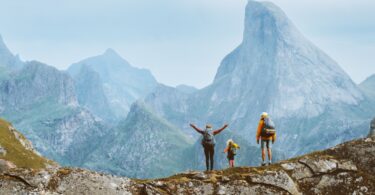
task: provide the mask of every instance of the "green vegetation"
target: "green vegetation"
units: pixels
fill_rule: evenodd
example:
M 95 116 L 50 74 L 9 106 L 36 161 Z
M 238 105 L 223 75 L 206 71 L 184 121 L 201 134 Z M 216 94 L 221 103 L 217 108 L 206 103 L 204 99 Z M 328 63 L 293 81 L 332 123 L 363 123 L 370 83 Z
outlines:
M 10 128 L 12 125 L 6 121 L 0 118 L 0 144 L 6 151 L 5 156 L 0 156 L 0 159 L 4 159 L 13 163 L 18 167 L 23 168 L 27 168 L 38 169 L 45 168 L 48 164 L 52 165 L 54 162 L 44 158 L 35 153 L 34 151 L 26 149 L 16 137 L 14 133 L 12 132 Z M 26 140 L 26 138 L 20 133 L 20 139 Z

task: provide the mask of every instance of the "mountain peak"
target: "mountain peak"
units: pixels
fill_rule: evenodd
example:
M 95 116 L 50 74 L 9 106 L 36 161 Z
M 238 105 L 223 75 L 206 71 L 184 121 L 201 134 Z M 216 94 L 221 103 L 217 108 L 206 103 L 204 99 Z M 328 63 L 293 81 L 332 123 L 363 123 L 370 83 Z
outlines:
M 107 48 L 103 54 L 104 55 L 112 55 L 119 56 L 119 55 L 114 49 L 110 48 L 108 48 L 108 50 Z
M 11 52 L 10 52 L 3 39 L 1 35 L 0 36 L 0 59 L 2 55 L 3 56 L 8 57 L 10 56 L 13 56 Z
M 5 65 L 6 67 L 13 68 L 17 69 L 23 66 L 23 62 L 20 60 L 18 55 L 14 56 L 8 48 L 3 40 L 2 36 L 0 34 L 0 65 Z
M 267 2 L 249 1 L 246 7 L 245 19 L 244 42 L 259 43 L 274 43 L 278 40 L 282 40 L 292 44 L 303 37 L 294 25 L 289 19 L 285 13 L 277 6 L 271 2 Z

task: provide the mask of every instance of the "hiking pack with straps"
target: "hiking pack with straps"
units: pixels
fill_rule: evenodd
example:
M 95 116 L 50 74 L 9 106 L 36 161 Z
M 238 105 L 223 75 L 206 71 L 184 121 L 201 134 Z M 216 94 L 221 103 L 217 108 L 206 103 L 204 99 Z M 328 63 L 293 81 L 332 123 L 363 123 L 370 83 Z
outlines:
M 268 117 L 266 118 L 264 118 L 264 127 L 263 127 L 261 132 L 261 136 L 268 137 L 272 136 L 276 134 L 276 130 L 275 125 L 272 120 Z
M 214 137 L 213 132 L 212 130 L 207 129 L 205 130 L 204 130 L 202 142 L 202 145 L 215 145 L 216 142 Z
M 233 146 L 231 146 L 229 150 L 231 151 L 229 152 L 233 155 L 236 155 L 237 149 Z

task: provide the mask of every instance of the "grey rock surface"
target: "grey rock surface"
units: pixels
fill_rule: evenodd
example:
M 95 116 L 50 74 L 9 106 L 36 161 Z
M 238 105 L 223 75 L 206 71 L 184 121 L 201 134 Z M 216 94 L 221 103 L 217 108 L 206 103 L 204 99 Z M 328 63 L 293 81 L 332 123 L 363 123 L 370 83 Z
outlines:
M 16 166 L 11 162 L 1 159 L 0 160 L 0 173 L 6 171 L 10 169 L 16 168 Z
M 228 194 L 232 195 L 243 194 L 317 194 L 375 194 L 375 182 L 373 165 L 375 164 L 375 139 L 367 138 L 344 143 L 330 149 L 316 152 L 268 166 L 262 167 L 239 167 L 216 171 L 204 172 L 190 171 L 165 178 L 150 180 L 131 179 L 98 173 L 81 169 L 67 168 L 54 168 L 42 170 L 9 169 L 0 174 L 0 194 L 143 194 L 162 194 Z M 359 158 L 365 153 L 365 157 Z

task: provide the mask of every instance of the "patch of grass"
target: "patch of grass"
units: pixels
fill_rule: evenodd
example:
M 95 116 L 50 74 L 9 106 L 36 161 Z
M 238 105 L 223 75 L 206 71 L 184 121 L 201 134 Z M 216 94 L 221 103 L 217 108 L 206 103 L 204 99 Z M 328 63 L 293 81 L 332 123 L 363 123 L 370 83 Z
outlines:
M 11 131 L 10 128 L 12 125 L 6 121 L 0 118 L 0 145 L 7 151 L 5 156 L 0 156 L 0 158 L 14 163 L 17 167 L 22 168 L 40 169 L 44 168 L 48 165 L 56 164 L 52 161 L 44 158 L 40 156 L 34 152 L 30 150 L 25 149 L 25 148 L 19 141 Z M 26 139 L 21 133 L 20 139 Z

